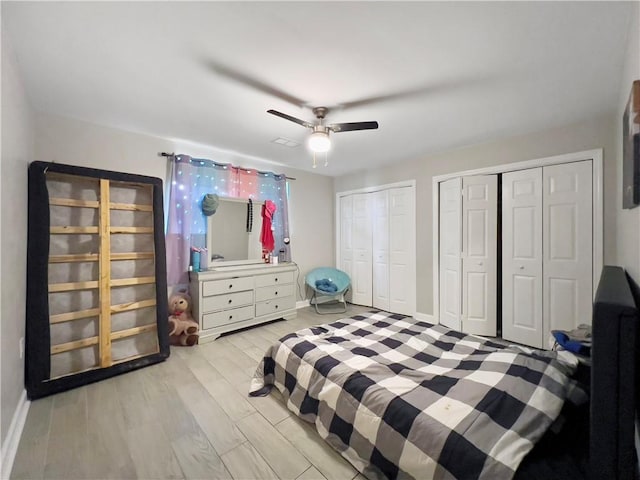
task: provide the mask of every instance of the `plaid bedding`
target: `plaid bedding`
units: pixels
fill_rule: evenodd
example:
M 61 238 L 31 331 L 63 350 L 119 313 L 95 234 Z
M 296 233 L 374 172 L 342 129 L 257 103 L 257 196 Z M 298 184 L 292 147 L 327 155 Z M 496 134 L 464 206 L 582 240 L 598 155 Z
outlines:
M 503 479 L 512 477 L 521 461 L 560 413 L 569 385 L 570 367 L 558 361 L 555 353 L 513 348 L 400 315 L 374 311 L 329 324 L 305 329 L 285 336 L 268 350 L 252 381 L 251 395 L 265 395 L 274 384 L 284 395 L 288 408 L 302 418 L 315 424 L 320 435 L 368 478 L 463 479 Z

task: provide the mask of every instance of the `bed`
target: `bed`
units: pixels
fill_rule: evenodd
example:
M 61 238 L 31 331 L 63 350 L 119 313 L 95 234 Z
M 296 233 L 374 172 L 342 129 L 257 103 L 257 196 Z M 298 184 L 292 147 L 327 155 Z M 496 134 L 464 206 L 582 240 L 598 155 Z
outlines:
M 289 409 L 301 418 L 315 424 L 318 434 L 368 478 L 536 478 L 543 470 L 572 472 L 571 478 L 585 477 L 588 448 L 584 442 L 557 442 L 557 446 L 576 447 L 572 455 L 561 454 L 557 465 L 546 460 L 544 447 L 565 419 L 566 409 L 585 410 L 585 391 L 574 379 L 577 363 L 567 356 L 505 345 L 400 315 L 375 311 L 288 334 L 269 348 L 252 381 L 251 395 L 264 395 L 274 386 L 281 391 Z M 601 394 L 592 395 L 592 440 L 597 433 L 598 459 L 590 470 L 604 474 L 596 478 L 633 478 L 637 469 L 632 435 L 635 410 L 635 371 L 622 383 L 622 375 L 612 376 L 612 371 L 630 370 L 635 363 L 638 315 L 623 270 L 605 266 L 595 304 L 593 388 Z M 578 417 L 577 423 L 565 428 L 565 432 L 588 425 L 588 417 Z M 616 333 L 621 322 L 625 325 L 624 336 Z

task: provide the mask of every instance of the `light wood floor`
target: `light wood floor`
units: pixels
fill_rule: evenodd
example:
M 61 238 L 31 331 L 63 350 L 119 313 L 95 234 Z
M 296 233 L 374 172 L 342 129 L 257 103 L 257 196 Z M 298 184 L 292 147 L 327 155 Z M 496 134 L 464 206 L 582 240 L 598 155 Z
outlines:
M 298 310 L 298 317 L 290 321 L 281 321 L 225 336 L 213 342 L 194 347 L 172 348 L 171 356 L 166 362 L 53 396 L 32 402 L 10 478 L 21 479 L 270 479 L 364 479 L 353 467 L 319 437 L 313 426 L 295 417 L 283 404 L 281 395 L 275 391 L 268 397 L 248 397 L 249 382 L 266 349 L 279 338 L 287 333 L 312 325 L 329 322 L 368 309 L 350 305 L 347 314 L 319 316 L 310 308 Z

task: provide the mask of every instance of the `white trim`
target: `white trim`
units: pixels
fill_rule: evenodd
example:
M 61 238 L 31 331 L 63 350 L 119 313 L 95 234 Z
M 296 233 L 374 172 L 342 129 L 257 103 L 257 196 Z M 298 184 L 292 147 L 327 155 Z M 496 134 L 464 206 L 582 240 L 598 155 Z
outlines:
M 603 152 L 601 148 L 597 150 L 592 150 L 592 176 L 593 218 L 593 262 L 592 267 L 593 275 L 592 294 L 594 299 L 604 263 L 604 240 L 603 209 L 604 205 L 603 194 Z
M 424 321 L 430 323 L 434 323 L 434 317 L 433 315 L 419 312 L 415 312 L 414 316 L 412 317 L 419 321 Z
M 5 440 L 2 445 L 1 464 L 1 478 L 8 479 L 10 476 L 14 461 L 24 427 L 31 402 L 27 398 L 26 390 L 23 390 L 14 414 Z
M 310 306 L 310 302 L 307 298 L 307 300 L 297 301 L 296 304 L 296 309 L 299 309 L 304 308 Z
M 433 315 L 435 323 L 439 323 L 439 258 L 438 254 L 439 248 L 438 242 L 439 222 L 439 183 L 446 180 L 462 176 L 476 175 L 495 174 L 546 166 L 588 160 L 592 160 L 593 205 L 593 295 L 595 295 L 603 265 L 603 239 L 604 235 L 603 222 L 603 149 L 596 149 L 530 160 L 499 165 L 435 176 L 432 179 L 432 213 L 433 217 L 432 234 L 433 260 Z
M 440 311 L 439 306 L 439 239 L 439 182 L 432 180 L 432 206 L 433 210 L 432 215 L 433 220 L 432 227 L 432 280 L 433 302 L 432 312 L 433 322 L 439 324 L 439 315 Z
M 391 189 L 393 188 L 414 187 L 416 186 L 416 182 L 415 178 L 410 180 L 402 181 L 393 183 L 373 186 L 365 187 L 357 189 L 340 192 L 336 193 L 337 197 L 360 193 L 372 193 L 378 191 Z
M 496 174 L 545 166 L 602 158 L 603 149 L 593 149 L 584 151 L 542 158 L 504 164 L 445 174 L 433 177 L 433 182 L 440 182 L 461 176 Z

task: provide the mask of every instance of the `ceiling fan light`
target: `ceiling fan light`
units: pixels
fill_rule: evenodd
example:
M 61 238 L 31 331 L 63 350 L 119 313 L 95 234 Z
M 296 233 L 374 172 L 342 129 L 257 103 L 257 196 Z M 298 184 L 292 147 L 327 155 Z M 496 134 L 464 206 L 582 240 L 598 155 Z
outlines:
M 321 153 L 329 151 L 331 147 L 331 142 L 329 136 L 327 132 L 319 131 L 315 131 L 309 136 L 308 141 L 308 145 L 311 151 L 318 153 Z

